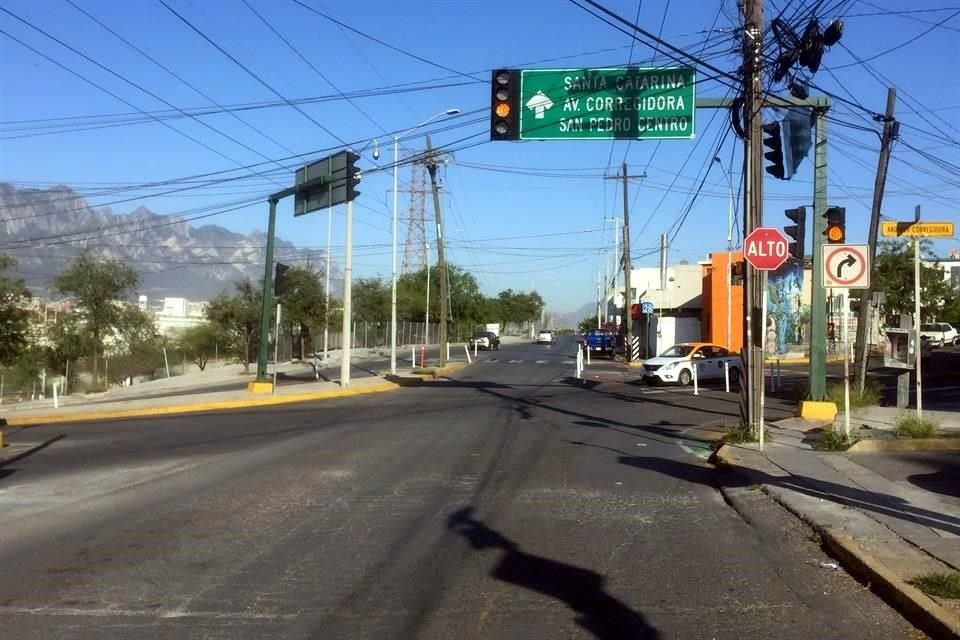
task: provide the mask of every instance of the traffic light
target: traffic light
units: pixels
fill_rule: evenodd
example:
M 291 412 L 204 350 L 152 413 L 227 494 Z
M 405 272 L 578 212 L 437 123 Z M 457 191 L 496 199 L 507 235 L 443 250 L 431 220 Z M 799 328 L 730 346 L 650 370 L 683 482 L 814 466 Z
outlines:
M 805 225 L 806 211 L 805 206 L 793 209 L 789 209 L 785 211 L 786 217 L 796 224 L 789 225 L 784 228 L 785 233 L 793 240 L 789 245 L 789 252 L 790 256 L 802 262 L 804 255 L 805 233 Z
M 845 208 L 841 207 L 829 207 L 824 215 L 826 222 L 826 228 L 824 233 L 829 244 L 843 244 L 846 238 L 845 229 Z
M 491 140 L 519 140 L 519 107 L 520 73 L 516 70 L 502 69 L 493 71 L 492 75 L 491 116 L 491 127 L 490 134 Z
M 275 296 L 280 296 L 285 292 L 287 284 L 287 279 L 286 272 L 290 269 L 290 265 L 283 264 L 278 262 L 275 266 L 274 287 Z
M 781 127 L 779 121 L 762 125 L 764 146 L 770 149 L 763 154 L 765 158 L 771 161 L 771 165 L 766 168 L 766 172 L 780 179 L 785 179 L 786 172 L 785 169 L 783 149 L 783 143 L 781 135 Z
M 356 185 L 361 181 L 361 170 L 354 165 L 361 157 L 352 151 L 348 150 L 345 152 L 346 166 L 346 202 L 351 202 L 361 193 L 356 189 Z

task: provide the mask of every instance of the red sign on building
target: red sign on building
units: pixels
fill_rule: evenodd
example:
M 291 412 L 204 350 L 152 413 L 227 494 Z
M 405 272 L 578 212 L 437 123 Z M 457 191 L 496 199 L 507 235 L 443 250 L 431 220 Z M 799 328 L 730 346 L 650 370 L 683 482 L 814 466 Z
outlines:
M 744 240 L 744 259 L 757 270 L 766 271 L 774 270 L 781 266 L 787 259 L 789 255 L 789 241 L 779 228 L 760 227 L 751 232 Z

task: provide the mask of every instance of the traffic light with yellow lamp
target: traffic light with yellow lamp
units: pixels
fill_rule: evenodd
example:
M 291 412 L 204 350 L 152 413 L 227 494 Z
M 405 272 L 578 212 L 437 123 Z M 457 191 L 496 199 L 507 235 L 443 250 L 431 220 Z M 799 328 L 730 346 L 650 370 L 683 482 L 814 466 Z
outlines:
M 520 74 L 519 70 L 502 69 L 493 71 L 492 75 L 491 124 L 490 134 L 491 140 L 519 140 L 519 108 Z
M 824 233 L 828 244 L 842 244 L 846 241 L 845 224 L 845 208 L 841 207 L 829 207 L 823 216 L 826 220 L 826 225 Z

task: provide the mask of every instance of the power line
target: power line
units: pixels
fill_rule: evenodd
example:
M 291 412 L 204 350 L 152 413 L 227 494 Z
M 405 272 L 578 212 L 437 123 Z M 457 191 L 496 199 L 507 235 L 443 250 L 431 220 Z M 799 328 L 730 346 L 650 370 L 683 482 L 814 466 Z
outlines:
M 183 16 L 167 4 L 166 0 L 156 0 L 170 12 L 196 33 L 264 87 L 279 98 L 313 124 L 342 144 L 347 145 L 345 141 L 303 110 L 297 105 L 292 102 L 240 61 Z
M 960 9 L 958 9 L 947 17 L 910 39 L 895 46 L 873 55 L 857 62 L 839 66 L 835 66 L 834 69 L 841 69 L 853 66 L 876 59 L 905 47 L 928 34 L 936 28 L 942 25 L 960 14 Z
M 132 103 L 41 52 L 37 49 L 4 30 L 0 30 L 0 34 L 4 35 L 65 71 L 116 99 L 146 115 L 160 124 L 197 144 L 230 161 L 242 167 L 240 162 L 167 123 L 160 119 L 150 115 Z M 107 72 L 174 109 L 178 108 L 160 97 L 117 73 L 62 41 L 0 6 L 0 10 L 80 56 Z M 236 143 L 249 149 L 245 144 L 218 130 L 200 119 L 192 118 L 201 125 Z
M 120 40 L 129 47 L 189 88 L 209 101 L 221 110 L 225 109 L 220 103 L 147 53 L 75 3 L 74 0 L 66 0 L 71 6 Z M 289 153 L 295 153 L 293 151 L 252 124 L 241 118 L 232 111 L 228 111 L 229 115 L 266 139 Z M 265 159 L 270 159 L 265 155 L 257 153 Z

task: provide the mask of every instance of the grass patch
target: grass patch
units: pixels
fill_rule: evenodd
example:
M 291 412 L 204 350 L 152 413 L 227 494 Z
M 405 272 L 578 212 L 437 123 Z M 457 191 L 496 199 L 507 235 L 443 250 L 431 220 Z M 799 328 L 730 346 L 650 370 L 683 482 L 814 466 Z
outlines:
M 842 451 L 847 449 L 855 443 L 857 439 L 854 435 L 848 436 L 842 432 L 831 430 L 823 431 L 822 437 L 819 443 L 819 448 L 832 451 Z
M 726 425 L 726 433 L 719 443 L 737 444 L 759 442 L 753 427 L 736 424 L 736 425 Z M 770 441 L 770 434 L 767 428 L 764 434 L 766 441 Z
M 915 415 L 900 417 L 896 423 L 896 435 L 901 437 L 918 438 L 929 438 L 937 435 L 938 424 L 932 420 L 926 419 L 920 419 L 919 421 Z
M 907 582 L 929 595 L 951 599 L 960 599 L 960 572 L 953 571 L 951 572 L 926 574 L 917 577 Z
M 850 405 L 852 409 L 857 409 L 880 404 L 881 393 L 878 383 L 874 380 L 868 380 L 862 394 L 857 388 L 855 383 L 851 383 L 850 394 Z M 827 387 L 828 400 L 835 403 L 842 410 L 844 403 L 844 383 L 833 383 Z

